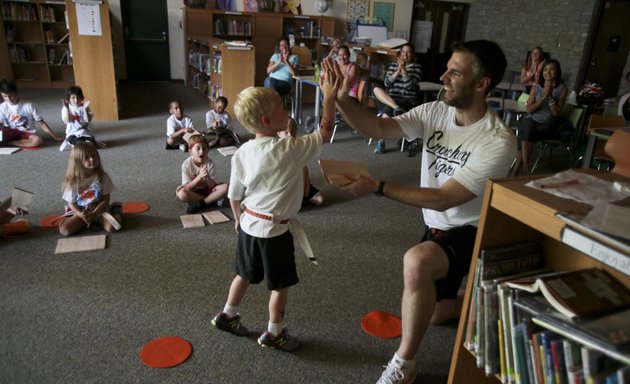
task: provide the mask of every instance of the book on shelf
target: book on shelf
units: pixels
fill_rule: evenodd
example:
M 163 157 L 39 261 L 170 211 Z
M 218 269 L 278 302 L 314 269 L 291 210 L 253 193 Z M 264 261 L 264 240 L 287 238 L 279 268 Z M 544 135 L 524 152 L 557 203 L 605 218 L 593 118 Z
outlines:
M 343 174 L 352 173 L 362 175 L 367 175 L 369 174 L 366 163 L 349 161 L 333 160 L 328 160 L 320 159 L 319 164 L 326 182 L 336 186 L 342 186 L 352 181 L 348 178 Z
M 485 356 L 492 356 L 493 361 L 488 366 L 496 368 L 500 357 L 495 346 L 491 346 L 490 350 L 486 352 L 486 328 L 496 334 L 496 323 L 500 309 L 496 310 L 495 303 L 498 307 L 498 289 L 492 288 L 497 286 L 503 278 L 539 268 L 542 264 L 543 259 L 538 245 L 532 242 L 525 242 L 504 247 L 482 250 L 478 258 L 473 279 L 473 287 L 465 337 L 464 346 L 475 353 L 479 367 L 485 367 Z M 491 313 L 488 317 L 485 313 L 484 290 L 487 290 L 488 297 L 492 302 Z M 504 330 L 511 324 L 503 318 Z M 505 359 L 509 369 L 510 365 L 509 356 Z M 491 337 L 493 342 L 499 340 Z
M 630 306 L 630 290 L 607 271 L 595 268 L 561 273 L 549 276 L 532 276 L 508 282 L 507 285 L 511 288 L 521 289 L 530 292 L 541 292 L 546 299 L 556 310 L 569 317 L 586 317 L 600 315 L 622 309 Z
M 583 382 L 584 378 L 583 375 L 583 371 L 581 359 L 581 346 L 577 343 L 573 341 L 564 338 L 563 343 L 564 355 L 566 372 L 567 376 L 567 382 L 571 384 L 576 383 Z
M 564 352 L 564 343 L 565 339 L 560 338 L 551 341 L 551 351 L 553 366 L 553 376 L 556 384 L 567 384 L 568 382 L 567 372 L 565 363 Z
M 536 322 L 545 324 L 550 326 L 542 326 L 573 340 L 596 348 L 623 353 L 630 353 L 630 329 L 626 326 L 630 321 L 630 309 L 620 311 L 588 319 L 570 318 L 557 311 L 540 295 L 520 297 L 512 302 L 516 310 L 521 311 L 523 318 L 532 317 Z

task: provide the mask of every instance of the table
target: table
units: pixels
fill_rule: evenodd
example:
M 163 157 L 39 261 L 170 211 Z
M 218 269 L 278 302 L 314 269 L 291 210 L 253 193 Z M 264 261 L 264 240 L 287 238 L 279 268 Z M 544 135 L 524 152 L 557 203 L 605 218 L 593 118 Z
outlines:
M 516 94 L 524 91 L 524 87 L 521 83 L 499 82 L 495 88 L 495 91 L 501 93 L 504 99 L 511 92 L 511 99 L 516 99 Z
M 311 75 L 312 76 L 293 76 L 295 83 L 295 93 L 296 97 L 294 109 L 293 113 L 298 124 L 302 124 L 302 93 L 304 84 L 312 86 L 316 88 L 315 103 L 315 111 L 314 109 L 316 126 L 319 127 L 321 104 L 321 95 L 319 82 L 315 81 L 315 77 Z
M 590 165 L 593 159 L 596 142 L 598 140 L 602 140 L 607 141 L 614 132 L 618 129 L 622 129 L 625 127 L 621 126 L 619 127 L 608 127 L 589 129 L 588 132 L 588 140 L 584 155 L 582 164 L 582 168 L 590 168 Z
M 430 101 L 430 94 L 433 92 L 439 92 L 440 90 L 443 86 L 444 85 L 440 83 L 426 82 L 419 82 L 419 90 L 423 95 L 424 103 Z

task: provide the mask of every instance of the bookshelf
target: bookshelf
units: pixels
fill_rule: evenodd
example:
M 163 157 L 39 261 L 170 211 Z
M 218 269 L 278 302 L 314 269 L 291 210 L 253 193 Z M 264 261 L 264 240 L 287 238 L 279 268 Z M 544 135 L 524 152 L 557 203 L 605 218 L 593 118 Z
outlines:
M 244 47 L 238 46 L 230 46 L 219 41 L 188 37 L 187 42 L 188 57 L 187 62 L 187 84 L 210 101 L 214 100 L 219 96 L 225 96 L 228 100 L 227 112 L 233 113 L 233 104 L 237 95 L 242 89 L 254 85 L 255 63 L 255 48 L 250 45 Z
M 313 52 L 312 57 L 321 57 L 322 48 L 320 42 L 320 36 L 334 36 L 334 18 L 322 16 L 296 15 L 262 12 L 239 12 L 192 8 L 185 9 L 185 35 L 187 43 L 186 51 L 188 55 L 191 49 L 205 50 L 200 42 L 205 42 L 209 48 L 224 41 L 237 40 L 247 40 L 252 42 L 255 48 L 254 53 L 255 60 L 254 75 L 256 85 L 262 85 L 266 75 L 266 67 L 279 39 L 290 33 L 294 35 L 296 45 L 303 44 Z M 190 74 L 187 69 L 187 84 L 193 85 L 191 76 L 197 75 L 193 70 Z M 242 74 L 247 65 L 238 72 Z
M 630 275 L 622 272 L 617 268 L 599 260 L 600 256 L 581 252 L 562 242 L 562 233 L 567 223 L 555 216 L 560 212 L 572 212 L 576 214 L 584 214 L 590 209 L 588 205 L 557 197 L 523 185 L 535 177 L 520 178 L 489 181 L 486 187 L 481 216 L 470 269 L 462 311 L 450 367 L 448 383 L 500 383 L 499 377 L 486 377 L 483 369 L 477 368 L 475 357 L 463 346 L 470 308 L 474 273 L 480 250 L 504 246 L 523 241 L 534 241 L 541 245 L 547 267 L 557 270 L 574 270 L 595 267 L 607 270 L 624 284 L 630 287 Z M 607 180 L 618 180 L 624 178 L 610 173 L 596 173 L 597 176 Z M 611 242 L 611 249 L 619 252 Z M 616 358 L 613 353 L 608 353 L 611 358 Z M 585 239 L 589 239 L 588 233 L 584 233 Z
M 2 10 L 2 33 L 0 37 L 0 46 L 6 46 L 6 53 L 0 61 L 6 61 L 0 65 L 3 76 L 13 77 L 20 88 L 64 88 L 74 83 L 74 77 L 73 66 L 65 1 L 43 0 L 17 1 L 1 0 Z

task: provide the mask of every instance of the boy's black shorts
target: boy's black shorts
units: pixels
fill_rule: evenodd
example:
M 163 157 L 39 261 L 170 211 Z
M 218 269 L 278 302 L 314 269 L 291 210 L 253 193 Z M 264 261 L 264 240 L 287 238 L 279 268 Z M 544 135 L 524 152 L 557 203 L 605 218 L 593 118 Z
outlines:
M 237 249 L 236 258 L 233 271 L 251 284 L 259 284 L 266 276 L 267 286 L 269 290 L 278 290 L 289 287 L 298 283 L 299 279 L 297 273 L 294 254 L 295 252 L 292 233 L 288 231 L 278 236 L 270 238 L 260 238 L 248 235 L 243 231 L 239 229 L 237 244 Z
M 447 231 L 443 231 L 432 228 L 426 227 L 425 233 L 421 241 L 432 241 L 438 244 L 446 253 L 449 261 L 449 266 L 446 278 L 435 281 L 436 293 L 436 300 L 439 301 L 446 299 L 456 299 L 459 288 L 463 279 L 469 272 L 475 240 L 477 228 L 470 225 L 458 227 Z

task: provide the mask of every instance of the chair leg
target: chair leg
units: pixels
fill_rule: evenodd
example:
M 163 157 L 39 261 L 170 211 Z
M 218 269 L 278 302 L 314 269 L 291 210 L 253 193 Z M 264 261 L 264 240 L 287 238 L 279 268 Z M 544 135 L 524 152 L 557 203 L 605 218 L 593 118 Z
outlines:
M 333 130 L 329 143 L 332 144 L 336 133 L 337 128 L 339 124 L 338 122 L 334 124 Z
M 537 157 L 532 167 L 530 172 L 533 173 L 538 166 L 539 162 L 541 159 L 546 148 L 547 148 L 547 144 L 542 144 L 541 148 Z

